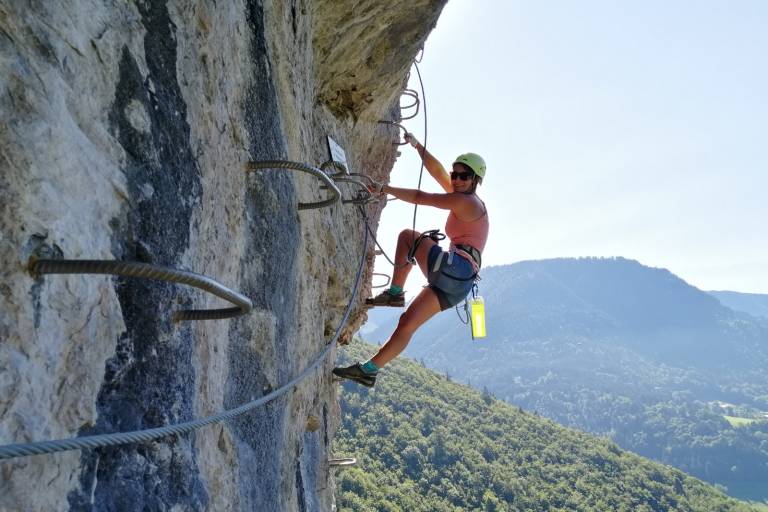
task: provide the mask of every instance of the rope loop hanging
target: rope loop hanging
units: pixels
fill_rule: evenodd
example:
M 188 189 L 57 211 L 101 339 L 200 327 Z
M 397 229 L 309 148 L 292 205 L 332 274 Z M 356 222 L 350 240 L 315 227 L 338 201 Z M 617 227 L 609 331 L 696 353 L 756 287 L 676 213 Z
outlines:
M 302 163 L 289 161 L 272 160 L 270 161 L 251 161 L 246 164 L 246 171 L 253 171 L 263 169 L 288 169 L 303 172 L 311 175 L 319 179 L 325 186 L 330 193 L 330 197 L 322 201 L 310 202 L 298 202 L 298 210 L 302 210 L 315 209 L 329 206 L 337 202 L 341 198 L 341 194 L 334 182 L 328 174 L 322 170 Z
M 206 291 L 235 305 L 235 307 L 218 309 L 200 310 L 180 310 L 173 313 L 173 321 L 199 320 L 211 320 L 231 318 L 243 315 L 250 312 L 253 306 L 251 300 L 243 295 L 226 287 L 209 277 L 191 272 L 168 267 L 144 263 L 102 260 L 31 259 L 28 266 L 29 270 L 33 275 L 56 274 L 96 274 L 149 279 L 185 284 Z

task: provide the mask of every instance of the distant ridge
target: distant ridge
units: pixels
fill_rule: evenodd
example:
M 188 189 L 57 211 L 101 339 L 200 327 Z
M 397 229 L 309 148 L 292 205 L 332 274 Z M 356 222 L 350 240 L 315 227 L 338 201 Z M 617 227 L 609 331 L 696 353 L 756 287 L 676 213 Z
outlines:
M 708 293 L 716 298 L 725 306 L 737 311 L 745 312 L 753 316 L 768 319 L 768 294 L 763 294 L 745 293 L 729 291 L 709 291 Z
M 567 425 L 610 437 L 622 447 L 680 468 L 703 479 L 726 486 L 736 496 L 754 499 L 768 499 L 768 384 L 768 321 L 724 306 L 717 298 L 692 286 L 665 269 L 651 268 L 625 258 L 562 258 L 483 268 L 479 292 L 485 297 L 488 337 L 475 342 L 453 311 L 440 313 L 417 332 L 405 354 L 478 389 L 486 388 L 499 397 Z M 371 310 L 369 314 L 380 327 L 366 334 L 366 339 L 381 342 L 390 334 L 400 312 Z
M 480 291 L 486 302 L 489 342 L 521 341 L 545 337 L 580 336 L 594 340 L 613 340 L 659 362 L 716 370 L 724 368 L 753 368 L 768 364 L 768 346 L 761 341 L 766 327 L 742 318 L 711 295 L 690 285 L 667 270 L 643 266 L 636 261 L 618 257 L 614 258 L 563 258 L 522 262 L 483 269 Z M 467 338 L 467 331 L 451 312 L 444 312 L 424 326 L 417 334 L 407 353 L 413 357 L 422 357 L 424 353 L 440 350 L 447 343 L 464 353 L 467 347 L 460 343 Z M 365 334 L 369 340 L 382 342 L 390 332 L 399 315 L 373 310 L 368 315 L 380 328 Z

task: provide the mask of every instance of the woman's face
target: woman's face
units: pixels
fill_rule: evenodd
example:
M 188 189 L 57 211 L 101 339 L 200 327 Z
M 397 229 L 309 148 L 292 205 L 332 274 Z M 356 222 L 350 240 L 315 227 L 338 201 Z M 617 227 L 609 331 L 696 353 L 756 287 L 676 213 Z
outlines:
M 466 192 L 472 189 L 474 174 L 463 166 L 459 164 L 453 164 L 451 175 L 451 182 L 454 192 Z

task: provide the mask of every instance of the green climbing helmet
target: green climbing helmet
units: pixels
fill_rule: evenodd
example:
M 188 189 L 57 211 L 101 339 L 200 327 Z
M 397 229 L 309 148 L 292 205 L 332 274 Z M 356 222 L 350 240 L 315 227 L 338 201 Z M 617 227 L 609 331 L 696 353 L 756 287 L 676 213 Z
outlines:
M 486 170 L 486 164 L 483 158 L 479 155 L 475 153 L 469 153 L 460 154 L 453 163 L 461 163 L 469 167 L 475 174 L 481 178 L 484 178 Z

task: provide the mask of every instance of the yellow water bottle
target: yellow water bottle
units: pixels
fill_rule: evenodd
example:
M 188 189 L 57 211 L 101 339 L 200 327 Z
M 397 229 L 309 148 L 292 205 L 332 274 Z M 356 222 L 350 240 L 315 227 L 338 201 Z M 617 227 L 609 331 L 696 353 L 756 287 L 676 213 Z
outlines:
M 473 339 L 486 337 L 484 302 L 483 298 L 480 295 L 469 299 L 469 304 L 471 323 L 471 330 Z

